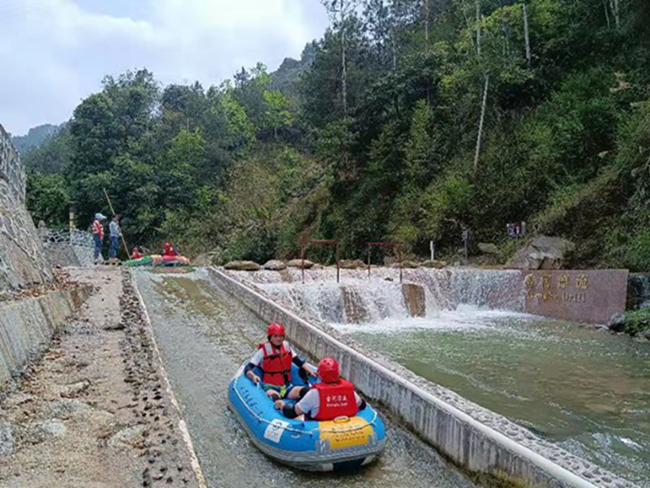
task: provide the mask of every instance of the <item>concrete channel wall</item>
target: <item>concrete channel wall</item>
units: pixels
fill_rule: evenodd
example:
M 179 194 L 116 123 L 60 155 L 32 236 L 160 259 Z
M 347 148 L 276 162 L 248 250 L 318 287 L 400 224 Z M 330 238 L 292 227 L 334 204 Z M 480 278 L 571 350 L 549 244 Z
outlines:
M 500 416 L 466 400 L 449 390 L 425 381 L 398 365 L 372 352 L 366 352 L 358 345 L 350 346 L 351 340 L 343 338 L 325 324 L 313 325 L 252 289 L 215 268 L 210 268 L 210 274 L 217 283 L 265 321 L 283 323 L 293 344 L 314 357 L 335 356 L 340 363 L 342 375 L 354 383 L 358 389 L 372 401 L 380 403 L 400 418 L 401 422 L 463 469 L 505 477 L 514 482 L 537 487 L 585 487 L 596 486 L 624 488 L 634 485 L 535 436 L 527 430 Z
M 22 299 L 13 301 L 0 302 L 0 391 L 6 387 L 8 382 L 27 365 L 29 361 L 36 359 L 49 347 L 54 332 L 61 328 L 70 316 L 90 294 L 91 287 L 81 287 L 71 290 L 55 291 L 39 297 Z

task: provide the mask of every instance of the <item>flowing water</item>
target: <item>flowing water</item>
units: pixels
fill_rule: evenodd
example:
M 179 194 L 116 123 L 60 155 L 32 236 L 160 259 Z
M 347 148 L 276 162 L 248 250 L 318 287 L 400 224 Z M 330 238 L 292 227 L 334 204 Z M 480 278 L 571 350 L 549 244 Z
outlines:
M 542 437 L 644 487 L 650 487 L 650 346 L 595 328 L 523 314 L 519 275 L 501 272 L 458 270 L 445 271 L 413 270 L 404 276 L 425 289 L 426 315 L 420 318 L 410 318 L 398 279 L 384 281 L 396 274 L 394 270 L 380 270 L 369 280 L 357 272 L 351 273 L 337 286 L 332 271 L 320 271 L 307 278 L 304 286 L 295 271 L 282 277 L 260 274 L 240 276 L 275 299 L 298 310 L 311 319 L 326 321 L 364 345 L 382 353 L 421 376 L 455 391 L 461 395 L 530 429 Z M 354 309 L 365 311 L 361 320 L 348 321 L 346 299 L 357 302 Z
M 174 391 L 177 397 L 209 486 L 234 488 L 299 486 L 307 488 L 330 487 L 334 486 L 392 488 L 404 486 L 413 487 L 469 488 L 475 486 L 444 460 L 432 449 L 385 417 L 388 434 L 387 449 L 375 463 L 357 472 L 346 474 L 301 472 L 273 463 L 255 448 L 233 414 L 227 407 L 227 386 L 239 366 L 252 355 L 257 344 L 263 340 L 265 325 L 251 313 L 211 282 L 205 270 L 184 274 L 155 274 L 144 271 L 136 271 L 137 282 L 153 324 L 154 333 Z

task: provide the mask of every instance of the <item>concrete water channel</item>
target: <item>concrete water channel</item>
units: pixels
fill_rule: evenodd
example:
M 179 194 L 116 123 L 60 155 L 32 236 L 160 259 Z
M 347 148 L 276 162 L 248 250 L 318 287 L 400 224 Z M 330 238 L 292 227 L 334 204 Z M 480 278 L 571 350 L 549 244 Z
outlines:
M 348 271 L 343 282 L 337 284 L 330 269 L 309 273 L 303 285 L 298 272 L 291 271 L 281 275 L 268 272 L 230 274 L 276 301 L 317 323 L 325 324 L 366 350 L 376 352 L 435 384 L 448 388 L 461 396 L 526 428 L 538 437 L 642 487 L 650 485 L 650 348 L 625 336 L 614 336 L 608 331 L 585 325 L 549 319 L 522 313 L 522 287 L 509 272 L 454 269 L 442 272 L 421 270 L 409 271 L 406 279 L 425 290 L 426 316 L 415 318 L 409 316 L 402 288 L 395 280 L 394 270 L 375 271 L 375 278 L 368 280 L 364 273 Z
M 265 324 L 213 282 L 205 271 L 174 274 L 156 274 L 144 271 L 136 271 L 136 281 L 150 317 L 156 338 L 171 384 L 179 403 L 209 487 L 247 488 L 251 486 L 299 486 L 309 488 L 337 486 L 391 488 L 402 487 L 471 487 L 476 485 L 428 446 L 387 417 L 388 441 L 385 453 L 373 464 L 358 472 L 345 474 L 313 474 L 296 471 L 274 463 L 255 448 L 227 406 L 226 390 L 229 382 L 239 366 L 252 355 L 258 343 L 263 340 Z

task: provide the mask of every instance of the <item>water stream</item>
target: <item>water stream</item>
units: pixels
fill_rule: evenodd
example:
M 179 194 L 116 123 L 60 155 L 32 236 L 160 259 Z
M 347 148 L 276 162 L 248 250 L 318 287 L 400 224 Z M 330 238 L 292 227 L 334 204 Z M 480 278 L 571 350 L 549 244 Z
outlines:
M 283 276 L 259 273 L 238 276 L 280 302 L 315 320 L 326 321 L 364 345 L 382 353 L 416 373 L 520 424 L 568 450 L 645 487 L 650 487 L 650 346 L 583 325 L 542 318 L 521 313 L 522 303 L 519 275 L 500 272 L 460 270 L 443 271 L 415 270 L 405 272 L 405 279 L 424 288 L 427 311 L 424 317 L 413 318 L 409 316 L 400 284 L 393 277 L 395 270 L 380 270 L 370 279 L 358 272 L 350 272 L 338 286 L 331 270 L 310 273 L 304 286 L 295 270 Z M 357 301 L 356 307 L 367 311 L 362 320 L 350 321 L 346 314 L 346 300 Z
M 263 340 L 265 324 L 209 280 L 206 271 L 198 271 L 186 274 L 155 274 L 144 271 L 136 271 L 138 287 L 144 298 L 171 383 L 186 421 L 209 486 L 234 488 L 298 486 L 308 488 L 340 486 L 363 488 L 393 488 L 401 486 L 413 487 L 470 488 L 474 485 L 429 447 L 387 418 L 388 443 L 385 452 L 375 463 L 357 472 L 345 474 L 300 472 L 277 464 L 269 460 L 253 445 L 233 414 L 227 407 L 226 387 L 241 363 L 252 356 L 257 344 Z

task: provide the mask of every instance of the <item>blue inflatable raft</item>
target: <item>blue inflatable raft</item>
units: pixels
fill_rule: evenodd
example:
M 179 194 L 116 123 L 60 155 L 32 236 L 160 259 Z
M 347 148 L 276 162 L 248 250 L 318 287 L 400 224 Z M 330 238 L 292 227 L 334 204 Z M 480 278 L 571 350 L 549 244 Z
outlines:
M 386 436 L 384 424 L 374 409 L 369 404 L 353 418 L 344 417 L 331 421 L 303 421 L 288 419 L 275 409 L 273 403 L 267 396 L 261 387 L 255 384 L 243 374 L 243 364 L 230 383 L 228 391 L 229 404 L 257 447 L 267 455 L 277 461 L 299 469 L 314 471 L 328 471 L 354 468 L 368 464 L 379 455 L 385 446 Z M 296 385 L 306 385 L 299 375 L 298 367 L 292 365 L 292 378 Z M 256 372 L 261 378 L 261 371 Z

